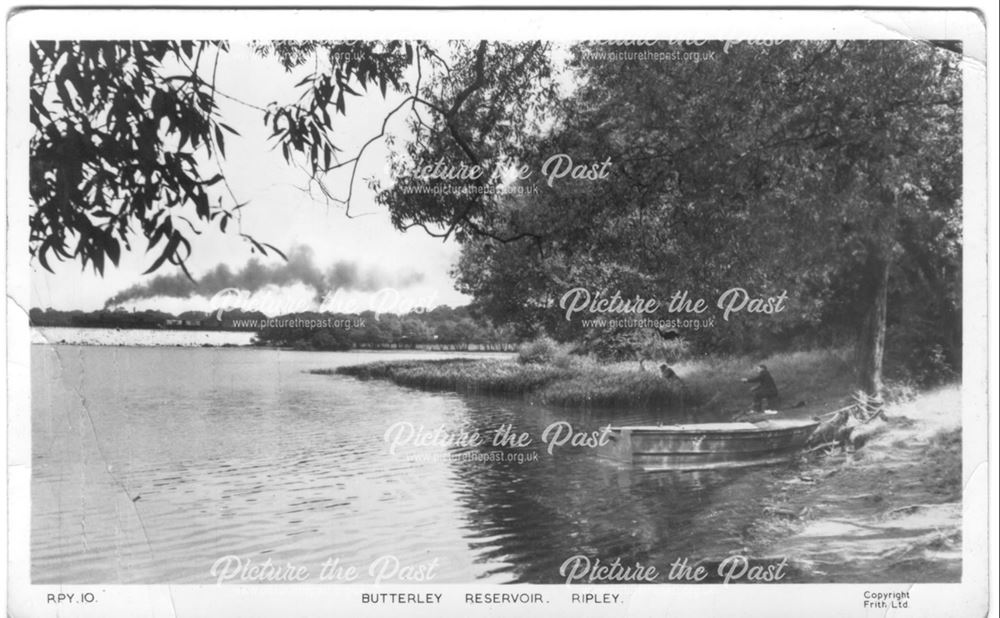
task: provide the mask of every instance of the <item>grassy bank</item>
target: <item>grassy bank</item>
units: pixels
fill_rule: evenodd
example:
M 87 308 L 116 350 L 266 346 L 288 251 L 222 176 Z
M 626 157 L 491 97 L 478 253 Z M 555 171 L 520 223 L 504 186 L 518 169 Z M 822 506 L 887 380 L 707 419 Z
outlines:
M 486 394 L 517 394 L 534 392 L 546 385 L 565 378 L 570 374 L 567 370 L 552 366 L 523 365 L 505 360 L 491 359 L 447 359 L 442 360 L 408 361 L 382 361 L 361 365 L 342 367 L 332 370 L 318 370 L 313 373 L 327 374 L 332 373 L 366 379 L 384 379 L 400 385 L 428 390 L 445 390 L 465 393 Z
M 756 363 L 744 357 L 708 357 L 673 365 L 682 382 L 673 384 L 660 377 L 655 363 L 647 363 L 644 369 L 636 362 L 601 364 L 586 358 L 559 355 L 545 362 L 520 362 L 516 359 L 463 359 L 381 362 L 316 371 L 351 376 L 363 379 L 383 379 L 404 386 L 429 390 L 443 390 L 474 394 L 496 394 L 528 397 L 550 405 L 573 407 L 683 407 L 721 413 L 746 409 L 750 400 L 748 386 L 740 381 L 751 374 Z M 840 403 L 850 391 L 851 367 L 842 351 L 823 350 L 780 354 L 764 360 L 777 381 L 781 394 L 777 406 L 787 408 L 800 405 L 804 413 L 818 412 Z
M 544 364 L 521 364 L 512 360 L 482 359 L 451 359 L 447 360 L 382 362 L 339 368 L 333 371 L 320 370 L 315 373 L 333 373 L 365 379 L 385 379 L 399 385 L 428 390 L 443 390 L 471 394 L 494 394 L 527 397 L 552 405 L 573 406 L 616 406 L 625 405 L 641 407 L 665 404 L 679 404 L 685 401 L 685 391 L 668 383 L 652 372 L 632 371 L 583 363 L 573 366 L 560 366 Z

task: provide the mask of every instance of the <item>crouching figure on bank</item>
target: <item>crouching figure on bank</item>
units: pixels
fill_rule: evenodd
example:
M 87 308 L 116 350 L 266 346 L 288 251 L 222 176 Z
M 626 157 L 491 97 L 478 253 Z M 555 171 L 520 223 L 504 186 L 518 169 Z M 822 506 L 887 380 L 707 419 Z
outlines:
M 764 364 L 760 364 L 758 373 L 754 376 L 743 379 L 743 382 L 755 384 L 751 391 L 753 398 L 753 406 L 752 411 L 756 413 L 762 413 L 766 407 L 774 404 L 778 397 L 778 391 L 773 378 Z

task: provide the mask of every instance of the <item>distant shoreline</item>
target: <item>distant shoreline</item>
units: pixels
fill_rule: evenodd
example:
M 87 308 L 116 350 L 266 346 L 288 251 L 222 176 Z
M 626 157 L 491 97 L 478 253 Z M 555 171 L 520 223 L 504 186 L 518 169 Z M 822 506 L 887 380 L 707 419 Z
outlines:
M 77 330 L 125 332 L 165 332 L 200 332 L 223 333 L 242 333 L 255 334 L 256 330 L 234 329 L 217 329 L 194 327 L 172 328 L 125 327 L 114 327 L 83 325 L 79 326 L 55 325 L 50 326 L 44 325 L 28 325 L 31 330 L 51 329 L 68 330 Z
M 328 350 L 300 347 L 271 345 L 264 343 L 225 341 L 199 341 L 197 335 L 229 337 L 243 335 L 252 339 L 257 331 L 233 330 L 219 330 L 195 328 L 166 329 L 154 328 L 114 328 L 87 326 L 31 326 L 32 336 L 31 345 L 45 346 L 68 345 L 98 347 L 134 347 L 138 348 L 157 347 L 186 348 L 230 348 L 311 352 L 363 352 L 368 353 L 439 352 L 457 355 L 474 354 L 487 354 L 508 355 L 514 353 L 509 350 L 482 349 L 471 346 L 467 349 L 438 347 L 427 344 L 419 344 L 415 347 L 357 347 L 341 350 Z M 178 337 L 188 334 L 196 338 L 189 341 L 125 341 L 114 337 L 134 338 L 144 335 Z M 62 337 L 74 332 L 84 332 L 91 335 L 105 333 L 113 337 L 109 339 L 99 341 L 94 338 Z
M 196 330 L 179 330 L 152 328 L 114 328 L 63 326 L 32 326 L 30 329 L 32 345 L 67 345 L 105 347 L 211 347 L 215 348 L 232 347 L 246 348 L 253 347 L 254 332 L 247 332 Z

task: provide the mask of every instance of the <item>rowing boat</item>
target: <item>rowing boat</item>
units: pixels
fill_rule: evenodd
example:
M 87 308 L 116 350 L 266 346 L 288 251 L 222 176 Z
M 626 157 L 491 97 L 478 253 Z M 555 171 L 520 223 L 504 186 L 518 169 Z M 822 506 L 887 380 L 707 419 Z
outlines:
M 603 448 L 602 454 L 618 461 L 633 464 L 645 470 L 691 470 L 762 465 L 787 461 L 798 453 L 819 424 L 816 420 L 768 419 L 752 422 L 733 422 L 667 425 L 646 425 L 611 427 L 608 442 Z

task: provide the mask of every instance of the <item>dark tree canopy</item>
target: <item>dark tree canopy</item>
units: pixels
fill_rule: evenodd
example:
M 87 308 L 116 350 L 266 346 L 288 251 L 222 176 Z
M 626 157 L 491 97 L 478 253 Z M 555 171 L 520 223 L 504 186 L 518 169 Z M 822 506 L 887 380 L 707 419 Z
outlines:
M 117 265 L 123 248 L 129 249 L 134 225 L 151 248 L 160 245 L 160 255 L 149 270 L 156 270 L 165 260 L 181 265 L 192 249 L 181 224 L 188 217 L 205 221 L 218 220 L 223 227 L 231 214 L 210 201 L 209 188 L 223 180 L 221 175 L 206 173 L 198 163 L 199 157 L 224 156 L 225 133 L 235 132 L 218 118 L 213 90 L 198 74 L 199 65 L 225 49 L 225 44 L 208 42 L 67 42 L 42 41 L 31 44 L 32 73 L 30 115 L 35 131 L 31 144 L 30 175 L 30 248 L 47 269 L 50 254 L 60 259 L 73 259 L 102 273 L 107 262 Z M 185 70 L 165 70 L 168 65 L 178 65 Z
M 614 172 L 606 182 L 565 182 L 550 186 L 536 178 L 537 197 L 506 200 L 492 210 L 492 236 L 466 242 L 457 275 L 460 286 L 494 317 L 516 318 L 527 333 L 541 329 L 575 338 L 606 334 L 582 332 L 550 307 L 564 291 L 577 286 L 662 298 L 674 290 L 689 289 L 709 298 L 735 285 L 759 291 L 789 289 L 796 297 L 784 314 L 730 322 L 694 335 L 708 346 L 762 348 L 772 338 L 787 340 L 801 333 L 834 338 L 839 332 L 857 338 L 862 386 L 878 391 L 887 319 L 900 337 L 916 337 L 941 349 L 954 369 L 960 362 L 961 166 L 961 85 L 957 54 L 921 42 L 816 42 L 762 46 L 734 45 L 714 63 L 649 63 L 606 60 L 588 43 L 575 47 L 573 65 L 580 81 L 573 95 L 560 101 L 557 121 L 523 150 L 534 168 L 553 153 L 568 153 L 575 161 L 614 160 Z M 898 306 L 886 317 L 886 295 Z M 531 236 L 513 244 L 495 240 Z

